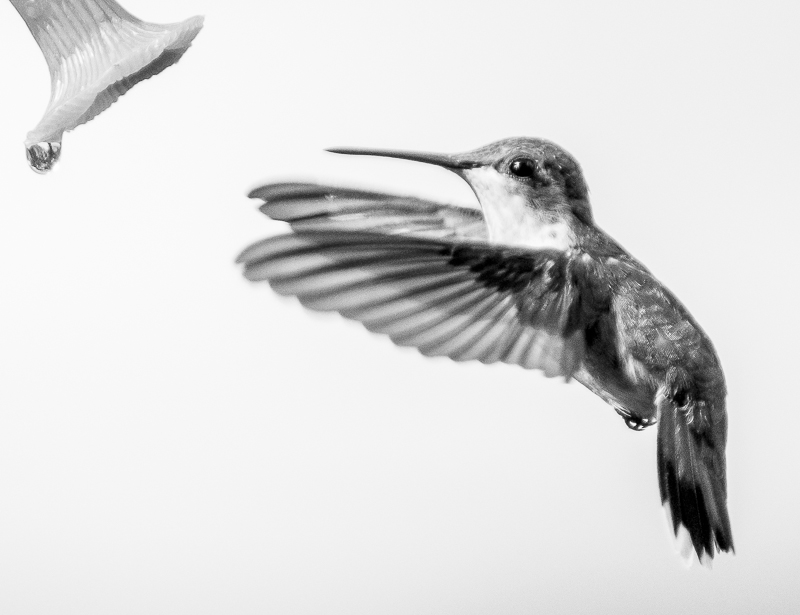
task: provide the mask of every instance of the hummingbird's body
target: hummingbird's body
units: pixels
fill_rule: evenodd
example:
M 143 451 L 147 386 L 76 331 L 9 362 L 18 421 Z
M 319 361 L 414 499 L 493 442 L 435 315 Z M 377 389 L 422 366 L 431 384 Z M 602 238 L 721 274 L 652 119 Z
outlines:
M 361 150 L 331 150 L 343 153 L 389 156 L 437 164 L 456 172 L 470 184 L 480 203 L 480 210 L 449 206 L 413 198 L 304 184 L 272 184 L 251 193 L 266 200 L 261 210 L 273 218 L 290 222 L 294 232 L 262 241 L 240 255 L 249 280 L 267 280 L 278 293 L 296 295 L 308 308 L 337 311 L 391 337 L 397 344 L 417 347 L 424 354 L 489 363 L 499 361 L 539 369 L 549 376 L 573 377 L 611 405 L 633 430 L 659 423 L 657 460 L 661 497 L 670 514 L 676 534 L 683 527 L 701 560 L 733 548 L 726 504 L 725 458 L 726 422 L 724 376 L 710 341 L 685 308 L 650 272 L 593 223 L 586 184 L 577 163 L 555 144 L 536 139 L 507 139 L 459 156 Z

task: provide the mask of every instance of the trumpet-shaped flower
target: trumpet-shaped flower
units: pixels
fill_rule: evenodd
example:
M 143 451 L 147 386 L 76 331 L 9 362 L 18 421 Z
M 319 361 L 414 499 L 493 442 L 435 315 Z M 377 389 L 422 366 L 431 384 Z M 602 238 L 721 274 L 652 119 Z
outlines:
M 37 126 L 28 133 L 25 143 L 31 168 L 39 172 L 47 172 L 59 158 L 63 133 L 87 122 L 106 109 L 137 83 L 158 73 L 178 61 L 202 27 L 204 18 L 197 16 L 178 23 L 161 25 L 144 22 L 134 17 L 113 0 L 10 0 L 23 18 L 44 55 L 51 75 L 51 97 L 43 117 Z

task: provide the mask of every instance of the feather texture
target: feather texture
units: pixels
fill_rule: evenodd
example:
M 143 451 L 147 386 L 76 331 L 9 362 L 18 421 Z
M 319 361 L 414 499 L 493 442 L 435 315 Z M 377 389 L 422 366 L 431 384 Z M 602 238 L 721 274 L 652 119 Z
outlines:
M 479 243 L 351 231 L 316 231 L 277 236 L 258 243 L 245 250 L 238 260 L 245 264 L 245 276 L 252 281 L 267 281 L 279 294 L 295 296 L 308 308 L 336 312 L 363 323 L 369 330 L 388 335 L 397 345 L 417 347 L 426 356 L 448 356 L 456 360 L 515 363 L 528 369 L 541 369 L 548 376 L 571 377 L 580 364 L 584 343 L 573 314 L 576 310 L 575 291 L 565 270 L 571 266 L 568 258 L 556 251 L 527 252 Z
M 688 398 L 682 406 L 667 391 L 661 391 L 658 396 L 659 424 L 657 450 L 657 460 L 661 500 L 667 510 L 674 533 L 679 536 L 686 530 L 699 560 L 704 563 L 712 558 L 718 550 L 733 550 L 733 542 L 726 504 L 727 500 L 724 451 L 726 426 L 724 422 L 713 424 L 703 402 Z
M 295 231 L 363 231 L 437 238 L 459 238 L 485 240 L 487 235 L 482 213 L 477 209 L 447 205 L 416 198 L 306 183 L 276 183 L 257 188 L 250 193 L 249 197 L 262 199 L 266 202 L 260 208 L 263 213 L 276 220 L 289 222 Z

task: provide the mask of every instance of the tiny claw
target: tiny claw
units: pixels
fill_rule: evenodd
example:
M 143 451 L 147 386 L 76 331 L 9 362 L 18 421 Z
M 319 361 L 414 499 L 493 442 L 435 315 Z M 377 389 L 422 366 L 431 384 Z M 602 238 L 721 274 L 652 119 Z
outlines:
M 650 425 L 650 420 L 646 417 L 640 417 L 633 415 L 625 409 L 614 404 L 612 407 L 623 420 L 627 427 L 635 431 L 641 431 Z
M 625 419 L 626 426 L 635 431 L 642 431 L 645 427 L 642 422 L 635 418 L 631 417 Z

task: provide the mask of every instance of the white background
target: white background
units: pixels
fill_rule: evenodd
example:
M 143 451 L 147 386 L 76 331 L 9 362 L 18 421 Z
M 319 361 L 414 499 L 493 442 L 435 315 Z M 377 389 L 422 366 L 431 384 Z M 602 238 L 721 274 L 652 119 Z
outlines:
M 313 614 L 652 613 L 796 613 L 800 607 L 800 528 L 797 245 L 800 105 L 798 13 L 794 2 L 283 2 L 127 0 L 126 8 L 146 21 L 167 22 L 205 13 L 206 25 L 180 63 L 134 89 L 93 121 L 65 135 L 62 161 L 48 177 L 28 170 L 21 141 L 39 119 L 49 97 L 48 71 L 35 42 L 9 2 L 1 3 L 0 170 L 0 613 L 282 613 Z M 233 260 L 245 245 L 281 229 L 259 214 L 245 192 L 267 180 L 312 179 L 464 202 L 474 198 L 464 182 L 444 170 L 408 162 L 326 155 L 324 147 L 363 146 L 458 152 L 514 135 L 543 136 L 567 148 L 584 166 L 597 221 L 678 294 L 714 340 L 729 382 L 729 501 L 737 555 L 718 557 L 713 570 L 685 569 L 671 546 L 657 492 L 654 429 L 634 434 L 604 403 L 584 389 L 516 368 L 425 359 L 334 315 L 318 315 L 243 279 Z

